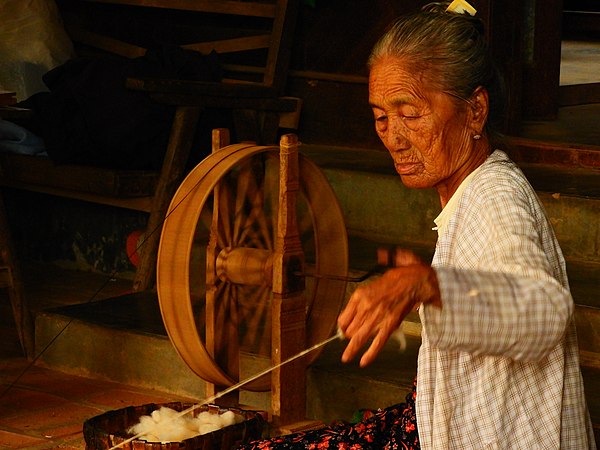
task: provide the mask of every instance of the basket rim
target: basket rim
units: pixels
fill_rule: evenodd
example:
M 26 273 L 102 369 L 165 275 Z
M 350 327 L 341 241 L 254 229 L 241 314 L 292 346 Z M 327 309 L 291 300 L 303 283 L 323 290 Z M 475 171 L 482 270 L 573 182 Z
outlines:
M 244 417 L 244 421 L 217 430 L 180 441 L 172 441 L 168 443 L 170 449 L 179 448 L 183 449 L 194 448 L 202 448 L 197 446 L 208 440 L 216 441 L 224 438 L 226 434 L 240 433 L 245 436 L 252 431 L 260 435 L 266 424 L 267 411 L 259 410 L 249 410 L 236 407 L 228 407 L 215 404 L 201 404 L 190 402 L 176 402 L 150 403 L 142 405 L 125 407 L 120 409 L 107 411 L 84 421 L 83 429 L 84 439 L 90 448 L 98 448 L 98 441 L 106 440 L 113 445 L 118 445 L 134 436 L 125 431 L 136 422 L 123 426 L 123 423 L 133 418 L 137 420 L 144 415 L 148 415 L 162 407 L 168 407 L 179 412 L 197 405 L 193 412 L 195 417 L 200 413 L 206 411 L 219 414 L 231 411 Z M 129 441 L 133 449 L 135 445 L 153 445 L 158 443 L 140 438 Z M 111 428 L 108 424 L 112 421 L 121 421 L 119 430 L 109 430 L 101 428 Z

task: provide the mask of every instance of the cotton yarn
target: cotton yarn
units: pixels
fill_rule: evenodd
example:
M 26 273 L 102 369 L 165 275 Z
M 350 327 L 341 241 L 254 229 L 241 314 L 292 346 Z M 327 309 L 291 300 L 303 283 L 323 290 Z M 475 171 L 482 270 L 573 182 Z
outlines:
M 244 417 L 231 411 L 227 411 L 223 413 L 212 413 L 208 411 L 202 411 L 195 417 L 189 415 L 181 415 L 178 411 L 163 406 L 150 414 L 141 416 L 138 423 L 129 428 L 127 432 L 149 442 L 178 442 L 215 431 L 244 421 Z

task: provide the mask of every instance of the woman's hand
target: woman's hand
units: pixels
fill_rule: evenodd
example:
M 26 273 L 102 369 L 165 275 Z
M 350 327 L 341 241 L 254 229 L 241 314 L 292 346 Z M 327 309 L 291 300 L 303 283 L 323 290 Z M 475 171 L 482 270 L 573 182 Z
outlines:
M 441 308 L 440 294 L 436 274 L 432 267 L 424 263 L 410 251 L 396 249 L 393 255 L 383 252 L 378 253 L 379 261 L 396 266 L 386 272 L 382 277 L 368 285 L 356 289 L 338 320 L 338 324 L 345 337 L 350 340 L 342 356 L 342 362 L 350 362 L 370 338 L 374 337 L 373 341 L 360 360 L 360 366 L 365 367 L 375 359 L 391 335 L 400 325 L 402 321 L 409 312 L 422 303 L 431 303 Z

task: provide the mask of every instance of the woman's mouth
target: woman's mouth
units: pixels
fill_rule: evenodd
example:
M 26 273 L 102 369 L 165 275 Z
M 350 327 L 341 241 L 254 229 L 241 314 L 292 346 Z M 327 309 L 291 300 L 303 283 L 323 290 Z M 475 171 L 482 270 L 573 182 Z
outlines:
M 415 172 L 418 165 L 417 163 L 395 163 L 395 168 L 398 174 L 403 175 L 407 175 L 411 174 Z

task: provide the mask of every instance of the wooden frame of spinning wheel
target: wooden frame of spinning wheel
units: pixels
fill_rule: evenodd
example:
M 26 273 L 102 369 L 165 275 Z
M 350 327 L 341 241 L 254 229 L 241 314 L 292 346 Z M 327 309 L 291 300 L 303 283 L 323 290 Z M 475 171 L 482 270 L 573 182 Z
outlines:
M 213 153 L 190 172 L 173 198 L 163 229 L 158 255 L 157 286 L 163 320 L 171 341 L 182 358 L 192 370 L 207 382 L 207 396 L 211 396 L 227 387 L 234 385 L 240 377 L 240 359 L 238 307 L 232 291 L 220 287 L 252 285 L 270 290 L 270 365 L 275 366 L 308 347 L 328 338 L 335 332 L 337 315 L 343 303 L 346 283 L 339 279 L 347 276 L 348 264 L 347 236 L 342 213 L 332 189 L 318 167 L 298 152 L 298 141 L 295 135 L 283 135 L 279 147 L 258 146 L 251 144 L 230 145 L 227 130 L 214 130 L 213 135 Z M 306 389 L 306 366 L 318 357 L 318 351 L 273 370 L 270 377 L 261 377 L 243 388 L 252 391 L 271 390 L 272 424 L 279 430 L 294 431 L 294 424 L 305 422 Z M 265 155 L 279 157 L 278 203 L 273 225 L 274 243 L 262 248 L 234 239 L 233 235 L 239 236 L 244 225 L 256 221 L 265 230 L 263 204 L 265 191 L 252 182 L 252 172 L 241 170 L 235 199 L 231 199 L 226 181 L 228 174 L 248 162 Z M 205 251 L 206 265 L 204 311 L 204 342 L 198 331 L 190 291 L 190 264 L 195 230 L 210 199 L 213 206 L 208 225 L 210 231 Z M 314 271 L 319 275 L 311 293 L 306 289 L 304 274 L 305 263 L 297 215 L 297 198 L 300 193 L 306 202 L 314 240 Z M 252 210 L 245 216 L 241 214 L 244 196 L 251 196 Z M 232 304 L 226 322 L 218 318 L 224 303 Z M 240 402 L 237 392 L 221 401 L 229 406 Z M 223 345 L 225 337 L 231 341 Z

